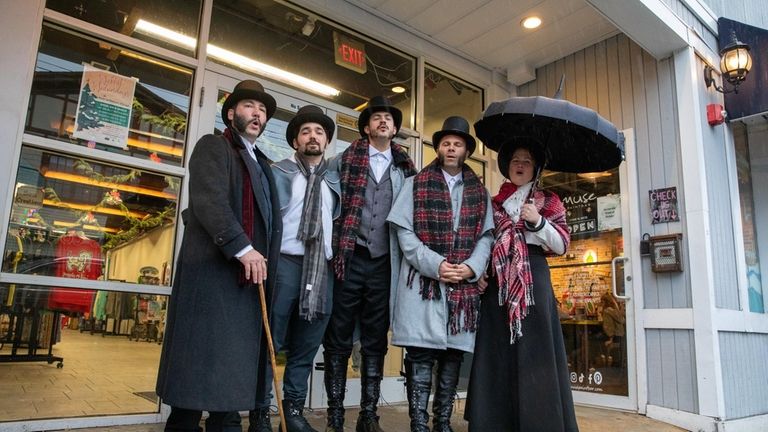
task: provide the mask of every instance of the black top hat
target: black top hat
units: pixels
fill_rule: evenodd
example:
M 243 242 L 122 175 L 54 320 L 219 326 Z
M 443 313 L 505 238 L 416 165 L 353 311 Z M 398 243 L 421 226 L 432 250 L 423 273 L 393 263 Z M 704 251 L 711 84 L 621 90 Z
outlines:
M 312 122 L 320 124 L 326 132 L 329 145 L 332 140 L 335 128 L 335 124 L 331 118 L 324 114 L 322 108 L 312 105 L 307 105 L 300 108 L 295 116 L 291 120 L 288 125 L 286 131 L 286 138 L 289 145 L 293 147 L 293 142 L 303 124 Z
M 399 131 L 402 123 L 402 112 L 391 103 L 385 96 L 375 96 L 368 101 L 367 106 L 360 114 L 358 120 L 358 128 L 361 135 L 364 139 L 367 135 L 364 130 L 367 125 L 372 114 L 378 112 L 389 112 L 392 116 L 396 130 Z
M 537 138 L 529 136 L 516 136 L 508 139 L 501 145 L 498 153 L 497 160 L 499 170 L 505 178 L 509 178 L 509 166 L 513 153 L 519 148 L 525 148 L 530 152 L 535 162 L 534 179 L 536 178 L 546 163 L 545 155 L 542 144 Z
M 459 116 L 451 116 L 446 119 L 443 124 L 442 129 L 436 132 L 432 136 L 432 145 L 437 152 L 441 139 L 445 136 L 450 135 L 454 135 L 462 137 L 465 140 L 469 155 L 473 153 L 476 147 L 476 141 L 469 133 L 469 124 L 467 120 Z
M 261 102 L 265 105 L 267 112 L 267 120 L 271 119 L 276 110 L 276 101 L 272 96 L 265 92 L 263 86 L 258 82 L 254 80 L 244 80 L 237 84 L 232 92 L 225 100 L 223 104 L 221 114 L 224 124 L 230 128 L 230 121 L 227 115 L 228 110 L 236 105 L 240 101 L 246 99 L 253 99 Z

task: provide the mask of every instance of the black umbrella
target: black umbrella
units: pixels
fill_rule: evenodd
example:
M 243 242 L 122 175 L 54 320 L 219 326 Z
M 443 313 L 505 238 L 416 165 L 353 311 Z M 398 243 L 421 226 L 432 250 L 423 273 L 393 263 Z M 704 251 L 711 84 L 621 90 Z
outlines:
M 504 101 L 492 103 L 485 111 L 481 120 L 475 123 L 476 136 L 490 149 L 499 151 L 505 142 L 516 137 L 532 137 L 542 144 L 546 160 L 546 168 L 555 171 L 578 173 L 604 171 L 617 167 L 624 159 L 624 138 L 622 133 L 611 123 L 592 110 L 564 100 L 538 96 L 533 97 L 514 97 Z

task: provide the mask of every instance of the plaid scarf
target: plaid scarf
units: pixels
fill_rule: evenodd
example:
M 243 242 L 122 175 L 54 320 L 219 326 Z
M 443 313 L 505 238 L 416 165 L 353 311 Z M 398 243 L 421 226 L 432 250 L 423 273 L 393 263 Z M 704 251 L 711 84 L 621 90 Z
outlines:
M 299 311 L 299 317 L 310 322 L 326 314 L 327 274 L 327 261 L 325 256 L 322 214 L 322 180 L 327 168 L 327 161 L 323 158 L 321 163 L 312 170 L 297 153 L 296 158 L 298 167 L 301 173 L 307 178 L 307 182 L 301 218 L 297 234 L 297 239 L 303 241 L 305 245 L 305 251 L 302 266 L 302 274 L 300 288 Z
M 453 213 L 450 192 L 440 165 L 436 159 L 415 176 L 413 188 L 414 205 L 413 214 L 414 232 L 424 244 L 437 253 L 445 257 L 448 263 L 455 264 L 461 263 L 471 256 L 475 246 L 483 233 L 483 229 L 487 207 L 487 191 L 473 171 L 465 163 L 462 168 L 464 186 L 457 233 L 453 228 Z M 445 284 L 453 289 L 447 290 L 447 301 L 449 308 L 449 327 L 451 334 L 456 335 L 460 331 L 476 332 L 480 298 L 480 294 L 476 283 L 463 281 L 455 284 Z M 440 281 L 420 275 L 420 293 L 423 300 L 439 300 L 441 296 Z M 407 285 L 411 289 L 417 270 L 411 266 L 407 279 Z M 460 323 L 463 314 L 464 320 Z
M 343 153 L 341 157 L 340 179 L 341 185 L 341 201 L 342 215 L 334 222 L 333 241 L 335 256 L 333 260 L 334 273 L 339 280 L 344 280 L 346 262 L 351 256 L 356 244 L 357 230 L 360 224 L 362 209 L 365 204 L 365 190 L 368 184 L 369 156 L 369 143 L 367 139 L 357 139 Z M 405 150 L 393 141 L 391 147 L 393 158 L 393 164 L 403 170 L 405 177 L 410 177 L 416 173 L 413 163 Z
M 521 217 L 517 223 L 513 222 L 502 206 L 503 202 L 495 199 L 492 203 L 494 214 L 494 232 L 495 240 L 491 256 L 492 270 L 496 276 L 499 288 L 498 297 L 499 305 L 506 305 L 511 336 L 510 343 L 515 343 L 522 335 L 522 320 L 527 316 L 530 306 L 534 306 L 533 293 L 533 281 L 527 247 L 524 235 L 525 230 L 524 221 Z M 533 195 L 534 202 L 539 212 L 559 233 L 567 250 L 570 239 L 567 225 L 565 208 L 558 196 L 552 193 L 537 190 Z

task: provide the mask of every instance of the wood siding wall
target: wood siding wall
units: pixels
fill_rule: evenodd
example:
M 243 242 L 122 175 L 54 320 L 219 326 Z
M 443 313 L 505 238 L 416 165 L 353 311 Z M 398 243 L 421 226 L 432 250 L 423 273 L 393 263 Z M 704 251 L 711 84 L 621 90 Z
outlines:
M 698 413 L 698 395 L 696 377 L 696 368 L 693 330 L 661 329 L 647 329 L 646 334 L 646 350 L 648 369 L 648 404 L 694 413 Z
M 766 395 L 768 387 L 768 375 L 766 367 L 766 359 L 768 359 L 768 334 L 720 332 L 719 337 L 726 415 L 726 419 L 732 419 L 763 414 L 768 414 L 768 399 Z
M 682 193 L 676 112 L 673 63 L 671 59 L 657 61 L 624 34 L 613 37 L 536 70 L 537 79 L 518 88 L 518 96 L 554 95 L 561 76 L 565 74 L 564 98 L 573 102 L 593 109 L 622 129 L 634 128 L 637 160 L 639 198 L 641 217 L 641 232 L 656 235 L 683 232 L 682 223 L 651 224 L 648 190 L 674 186 Z M 638 251 L 626 251 L 627 256 L 643 260 L 643 293 L 645 308 L 692 308 L 689 277 L 687 273 L 651 273 L 649 259 L 640 257 Z M 684 209 L 684 197 L 679 193 L 679 209 Z

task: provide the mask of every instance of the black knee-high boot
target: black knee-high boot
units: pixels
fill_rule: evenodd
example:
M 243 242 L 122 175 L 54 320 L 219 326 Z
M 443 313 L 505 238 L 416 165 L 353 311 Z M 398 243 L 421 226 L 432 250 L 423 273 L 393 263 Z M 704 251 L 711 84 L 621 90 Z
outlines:
M 379 425 L 379 417 L 377 414 L 377 406 L 380 396 L 380 387 L 383 376 L 383 356 L 364 356 L 362 357 L 361 378 L 361 393 L 360 412 L 356 427 L 356 432 L 383 432 Z
M 458 360 L 454 359 L 442 359 L 438 361 L 438 365 L 437 382 L 435 396 L 433 400 L 433 412 L 434 416 L 433 423 L 433 432 L 453 432 L 450 423 L 453 408 L 453 404 L 459 377 L 462 362 L 460 357 Z
M 328 403 L 327 414 L 327 425 L 326 432 L 343 432 L 345 408 L 344 410 L 344 400 L 346 388 L 347 368 L 349 356 L 326 353 L 324 355 L 324 380 L 327 396 Z
M 428 402 L 432 384 L 432 362 L 413 362 L 406 358 L 405 362 L 406 372 L 406 383 L 407 395 L 409 406 L 410 428 L 410 432 L 429 432 L 428 422 L 429 424 Z

